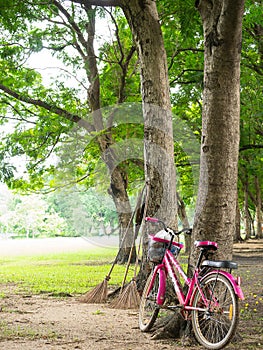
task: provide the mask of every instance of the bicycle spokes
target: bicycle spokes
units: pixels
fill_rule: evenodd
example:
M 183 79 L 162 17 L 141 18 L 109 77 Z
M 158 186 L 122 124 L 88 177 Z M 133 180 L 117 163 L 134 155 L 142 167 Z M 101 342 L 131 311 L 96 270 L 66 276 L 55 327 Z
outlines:
M 139 325 L 141 330 L 144 331 L 149 331 L 152 327 L 158 315 L 159 309 L 156 303 L 157 293 L 158 293 L 159 281 L 158 274 L 157 274 L 151 289 L 149 290 L 151 283 L 153 275 L 153 272 L 148 278 L 142 295 L 141 300 L 139 312 Z
M 218 276 L 215 274 L 211 274 L 210 276 L 206 277 L 202 283 L 202 294 L 198 289 L 193 302 L 193 306 L 199 308 L 193 311 L 192 319 L 193 327 L 197 340 L 203 345 L 211 349 L 219 349 L 225 346 L 229 342 L 233 335 L 237 325 L 238 313 L 238 305 L 236 296 L 228 279 L 223 276 Z

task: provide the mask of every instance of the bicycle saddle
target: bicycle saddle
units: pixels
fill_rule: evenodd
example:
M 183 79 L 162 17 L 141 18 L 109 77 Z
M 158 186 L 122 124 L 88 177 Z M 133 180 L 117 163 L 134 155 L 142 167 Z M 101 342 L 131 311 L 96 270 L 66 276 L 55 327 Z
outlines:
M 238 268 L 238 264 L 232 261 L 217 261 L 209 260 L 205 260 L 202 262 L 202 266 L 212 267 L 217 268 L 221 268 L 236 269 Z
M 218 244 L 216 242 L 208 241 L 195 241 L 194 244 L 196 248 L 207 248 L 208 250 L 212 250 L 216 251 L 218 247 Z

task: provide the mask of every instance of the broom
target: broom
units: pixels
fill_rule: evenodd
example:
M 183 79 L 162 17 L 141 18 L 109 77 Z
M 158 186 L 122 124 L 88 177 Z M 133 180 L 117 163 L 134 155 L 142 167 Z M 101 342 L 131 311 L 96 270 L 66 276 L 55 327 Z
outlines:
M 123 237 L 117 254 L 110 269 L 108 274 L 103 281 L 91 290 L 89 291 L 80 298 L 80 302 L 87 303 L 105 303 L 107 299 L 108 293 L 108 281 L 110 280 L 112 271 L 118 260 L 119 255 L 123 246 L 125 240 L 128 233 L 128 231 L 133 220 L 135 213 L 137 209 L 138 205 L 137 204 L 132 214 L 130 219 L 126 230 Z
M 124 276 L 120 293 L 119 297 L 111 303 L 111 307 L 121 309 L 138 309 L 140 302 L 140 296 L 137 287 L 136 278 L 139 259 L 138 258 L 141 246 L 142 238 L 142 232 L 141 235 L 138 250 L 136 257 L 134 276 L 130 283 L 124 288 L 131 260 L 132 254 L 133 249 L 135 245 L 136 238 L 140 228 L 140 225 L 138 224 L 135 229 L 135 231 L 132 248 L 131 248 L 127 265 Z M 142 218 L 140 218 L 141 222 L 139 223 L 144 223 L 144 219 L 146 215 L 147 206 L 148 198 L 148 191 L 146 191 L 145 204 Z M 142 193 L 141 198 L 142 200 Z
M 135 268 L 134 277 L 130 283 L 124 288 L 127 276 L 131 261 L 132 254 L 134 247 L 135 243 L 135 239 L 134 238 L 134 242 L 131 248 L 127 265 L 122 283 L 121 289 L 120 292 L 119 297 L 114 300 L 111 304 L 110 306 L 113 308 L 124 309 L 137 309 L 140 303 L 140 296 L 137 290 L 136 277 L 136 267 Z M 136 265 L 138 264 L 138 256 L 137 254 L 136 261 Z M 136 237 L 136 234 L 133 236 Z

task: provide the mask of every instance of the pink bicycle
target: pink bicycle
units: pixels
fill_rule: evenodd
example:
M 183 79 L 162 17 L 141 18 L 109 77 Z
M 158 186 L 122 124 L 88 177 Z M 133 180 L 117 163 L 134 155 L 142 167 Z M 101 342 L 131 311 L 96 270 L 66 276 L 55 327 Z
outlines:
M 239 315 L 239 299 L 244 299 L 244 295 L 240 286 L 241 282 L 240 278 L 235 278 L 231 273 L 232 269 L 237 269 L 237 263 L 230 261 L 219 261 L 209 260 L 209 255 L 216 251 L 218 246 L 216 242 L 206 241 L 195 241 L 195 247 L 201 249 L 192 278 L 187 277 L 176 258 L 184 246 L 180 243 L 174 242 L 174 238 L 184 232 L 191 234 L 191 229 L 184 229 L 180 232 L 176 232 L 169 228 L 159 219 L 147 217 L 146 221 L 162 224 L 166 235 L 168 234 L 170 239 L 160 238 L 158 234 L 154 236 L 150 236 L 150 259 L 154 264 L 153 269 L 147 280 L 142 296 L 139 311 L 139 324 L 141 331 L 145 332 L 150 330 L 155 322 L 160 310 L 174 310 L 180 308 L 182 316 L 186 320 L 191 320 L 194 333 L 197 341 L 207 349 L 220 349 L 228 344 L 235 332 L 238 323 Z M 172 304 L 166 302 L 166 289 L 168 276 L 170 277 L 175 292 L 177 296 L 178 300 Z M 185 283 L 187 291 L 185 293 L 180 279 Z

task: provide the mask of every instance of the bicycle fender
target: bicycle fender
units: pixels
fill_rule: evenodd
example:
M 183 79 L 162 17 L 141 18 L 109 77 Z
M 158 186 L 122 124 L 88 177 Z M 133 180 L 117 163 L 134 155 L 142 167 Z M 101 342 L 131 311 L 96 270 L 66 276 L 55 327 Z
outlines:
M 205 275 L 204 278 L 212 274 L 217 274 L 225 276 L 230 282 L 231 283 L 235 293 L 238 297 L 239 299 L 244 300 L 244 295 L 240 285 L 240 281 L 239 278 L 236 278 L 229 273 L 230 272 L 219 270 L 221 271 L 213 270 Z
M 166 282 L 166 274 L 164 270 L 164 269 L 161 268 L 158 272 L 159 274 L 159 287 L 157 297 L 157 304 L 162 306 L 165 300 Z

